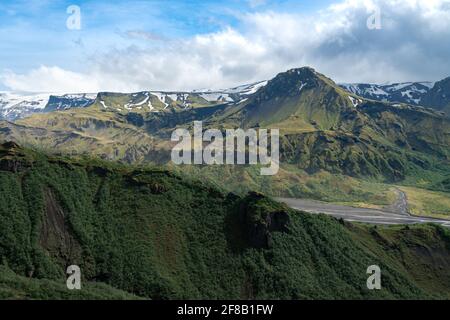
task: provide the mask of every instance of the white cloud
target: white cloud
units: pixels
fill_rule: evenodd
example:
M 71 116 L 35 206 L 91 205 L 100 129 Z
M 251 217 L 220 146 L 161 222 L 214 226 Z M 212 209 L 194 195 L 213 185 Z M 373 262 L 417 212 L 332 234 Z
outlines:
M 58 67 L 52 67 L 42 66 L 33 70 L 26 74 L 16 74 L 12 72 L 5 72 L 0 78 L 4 85 L 15 90 L 24 91 L 38 91 L 43 92 L 48 91 L 75 92 L 89 90 L 97 87 L 96 80 L 91 78 L 91 82 L 82 74 L 65 70 Z
M 90 71 L 83 73 L 72 72 L 55 67 L 42 66 L 25 74 L 4 73 L 1 78 L 5 86 L 15 90 L 38 91 L 134 91 L 151 89 L 166 90 L 182 90 L 200 88 L 222 88 L 272 77 L 277 73 L 293 67 L 308 65 L 340 82 L 371 82 L 436 80 L 450 75 L 448 60 L 450 55 L 450 0 L 347 0 L 333 5 L 313 15 L 306 16 L 296 13 L 259 12 L 240 15 L 242 25 L 239 30 L 229 27 L 219 32 L 198 36 L 176 42 L 167 42 L 161 47 L 150 50 L 135 46 L 120 50 L 116 49 L 96 56 L 88 65 Z M 381 10 L 382 30 L 368 30 L 366 22 L 376 4 Z
M 119 91 L 123 88 L 131 89 L 134 87 L 121 81 L 120 77 L 108 78 L 106 74 L 91 73 L 87 74 L 69 71 L 55 66 L 51 67 L 41 66 L 39 68 L 31 70 L 28 74 L 18 74 L 8 71 L 1 75 L 0 79 L 6 87 L 16 91 L 35 92 L 75 93 L 84 92 L 95 92 L 102 91 L 103 88 L 109 88 L 113 91 Z M 139 88 L 136 85 L 135 89 Z

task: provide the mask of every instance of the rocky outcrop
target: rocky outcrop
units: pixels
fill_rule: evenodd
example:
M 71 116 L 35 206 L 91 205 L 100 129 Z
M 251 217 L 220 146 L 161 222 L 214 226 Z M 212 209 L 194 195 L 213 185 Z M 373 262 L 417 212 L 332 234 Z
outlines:
M 40 245 L 47 251 L 49 255 L 56 259 L 63 265 L 68 265 L 81 262 L 82 250 L 80 245 L 72 231 L 65 211 L 59 203 L 56 196 L 52 190 L 48 189 L 44 191 L 45 210 L 40 231 Z
M 290 222 L 290 219 L 287 211 L 272 209 L 265 207 L 265 202 L 267 199 L 261 194 L 252 191 L 246 198 L 242 207 L 243 214 L 245 215 L 245 227 L 248 243 L 251 247 L 258 248 L 270 248 L 272 245 L 272 233 L 277 232 L 289 232 L 288 226 Z
M 23 170 L 23 164 L 22 162 L 17 160 L 18 159 L 1 159 L 0 162 L 0 171 L 6 171 L 15 173 L 19 172 Z
M 12 141 L 8 141 L 0 145 L 0 152 L 2 156 L 0 160 L 0 171 L 6 171 L 16 173 L 24 170 L 28 166 L 28 162 L 22 161 L 21 156 L 23 156 L 19 145 Z

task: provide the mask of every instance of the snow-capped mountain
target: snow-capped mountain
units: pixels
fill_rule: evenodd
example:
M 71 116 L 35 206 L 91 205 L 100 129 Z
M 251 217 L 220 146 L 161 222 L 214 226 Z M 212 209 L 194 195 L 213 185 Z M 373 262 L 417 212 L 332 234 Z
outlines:
M 259 90 L 267 85 L 268 81 L 262 81 L 227 89 L 213 90 L 196 90 L 189 92 L 182 92 L 146 91 L 134 93 L 88 93 L 73 94 L 29 93 L 0 92 L 0 119 L 13 121 L 27 117 L 35 113 L 41 113 L 65 110 L 72 108 L 83 108 L 96 104 L 105 109 L 123 112 L 140 110 L 154 112 L 162 111 L 170 107 L 186 109 L 198 106 L 204 106 L 214 104 L 234 104 L 242 102 L 249 98 Z M 340 84 L 341 87 L 350 92 L 363 98 L 381 101 L 435 107 L 428 97 L 433 93 L 435 83 L 429 82 L 407 82 L 384 85 L 358 83 L 354 84 Z
M 425 106 L 432 107 L 436 109 L 445 113 L 450 116 L 450 77 L 437 82 L 433 87 L 422 99 L 421 103 Z
M 210 102 L 218 101 L 229 102 L 238 102 L 257 92 L 261 88 L 267 85 L 268 81 L 260 81 L 255 83 L 249 84 L 227 89 L 215 90 L 216 91 L 208 90 L 195 90 L 191 93 L 200 95 L 204 99 Z
M 97 94 L 88 94 L 82 93 L 84 94 L 75 94 L 55 95 L 51 95 L 49 99 L 48 103 L 43 111 L 44 112 L 50 112 L 55 111 L 66 110 L 72 108 L 81 108 L 86 107 L 90 105 L 96 100 Z
M 39 111 L 44 109 L 48 103 L 50 96 L 49 94 L 23 94 L 7 92 L 2 92 L 0 95 L 0 116 L 2 119 L 13 120 L 20 118 Z
M 182 108 L 190 108 L 193 104 L 224 103 L 237 103 L 254 93 L 260 88 L 266 85 L 268 81 L 262 81 L 255 83 L 241 86 L 229 89 L 217 90 L 195 90 L 191 92 L 172 92 L 150 91 L 129 94 L 111 93 L 93 93 L 89 94 L 85 93 L 75 94 L 31 93 L 0 92 L 0 119 L 13 121 L 27 117 L 35 113 L 41 113 L 65 110 L 72 108 L 80 108 L 87 107 L 97 102 L 106 109 L 108 108 L 108 103 L 105 97 L 118 96 L 122 97 L 126 96 L 126 102 L 114 105 L 113 109 L 128 111 L 133 110 L 140 110 L 146 108 L 150 111 L 159 111 L 166 108 L 173 103 Z M 159 108 L 154 102 L 159 101 Z
M 4 92 L 0 92 L 0 119 L 11 121 L 26 117 L 35 113 L 57 111 L 77 107 L 85 107 L 95 102 L 96 94 L 68 94 L 62 95 L 47 93 L 26 93 Z
M 404 83 L 399 83 L 386 85 L 368 84 L 340 84 L 341 87 L 350 92 L 365 98 L 379 101 L 405 103 L 415 105 L 420 105 L 423 97 L 433 88 L 434 84 L 433 82 L 408 82 Z
M 267 80 L 255 83 L 228 89 L 214 90 L 196 90 L 189 92 L 147 91 L 125 94 L 127 93 L 117 93 L 105 92 L 99 93 L 96 100 L 96 104 L 102 108 L 120 112 L 135 111 L 141 111 L 160 112 L 166 110 L 174 109 L 183 110 L 191 108 L 216 104 L 233 104 L 242 102 L 267 84 Z

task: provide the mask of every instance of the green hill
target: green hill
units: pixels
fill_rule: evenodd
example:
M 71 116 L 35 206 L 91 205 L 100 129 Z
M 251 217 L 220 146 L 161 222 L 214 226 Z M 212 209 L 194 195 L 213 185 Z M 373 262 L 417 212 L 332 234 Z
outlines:
M 279 127 L 289 132 L 293 132 L 317 130 L 331 130 L 341 125 L 344 119 L 343 115 L 355 109 L 348 95 L 330 79 L 310 68 L 292 69 L 278 75 L 246 101 L 238 107 L 243 127 Z M 356 119 L 352 119 L 348 124 L 350 128 Z
M 188 179 L 158 167 L 138 168 L 86 159 L 76 160 L 45 156 L 8 143 L 0 147 L 0 293 L 2 298 L 67 298 L 68 294 L 61 287 L 65 282 L 64 269 L 73 263 L 81 267 L 83 279 L 88 284 L 80 298 L 98 298 L 116 294 L 130 298 L 114 289 L 145 298 L 160 299 L 190 298 L 271 299 L 405 299 L 450 298 L 450 231 L 431 225 L 400 227 L 372 227 L 347 223 L 322 215 L 311 215 L 292 210 L 255 192 L 243 197 L 224 192 L 204 182 Z M 379 265 L 382 271 L 382 291 L 370 291 L 366 288 L 367 268 L 371 265 Z
M 139 299 L 138 297 L 104 284 L 92 282 L 83 283 L 82 290 L 68 290 L 64 281 L 60 280 L 38 279 L 18 275 L 5 266 L 0 266 L 0 299 L 3 300 L 134 300 Z

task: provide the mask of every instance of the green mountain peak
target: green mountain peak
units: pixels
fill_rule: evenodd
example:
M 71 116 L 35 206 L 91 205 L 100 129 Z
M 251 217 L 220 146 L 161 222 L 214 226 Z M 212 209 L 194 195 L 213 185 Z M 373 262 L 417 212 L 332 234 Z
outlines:
M 264 87 L 259 90 L 245 103 L 244 116 L 246 126 L 272 126 L 277 125 L 283 128 L 291 128 L 295 131 L 328 130 L 338 126 L 341 113 L 354 109 L 350 96 L 330 79 L 309 67 L 304 67 L 290 70 L 279 74 Z

